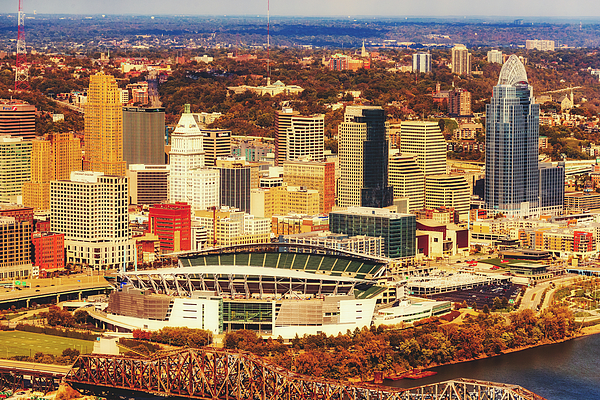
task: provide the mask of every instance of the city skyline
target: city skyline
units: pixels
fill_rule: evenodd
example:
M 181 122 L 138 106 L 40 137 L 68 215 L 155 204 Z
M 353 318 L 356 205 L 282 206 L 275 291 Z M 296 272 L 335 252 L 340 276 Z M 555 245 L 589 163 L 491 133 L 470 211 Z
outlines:
M 271 16 L 329 16 L 344 17 L 371 16 L 388 18 L 393 17 L 416 16 L 434 17 L 447 16 L 455 17 L 470 16 L 521 17 L 582 17 L 587 18 L 600 16 L 600 7 L 588 0 L 567 3 L 556 0 L 544 1 L 537 0 L 524 3 L 513 0 L 509 0 L 499 3 L 486 3 L 469 0 L 461 0 L 450 2 L 434 0 L 412 3 L 403 3 L 400 7 L 397 2 L 389 0 L 380 1 L 375 4 L 356 1 L 331 0 L 326 2 L 310 0 L 306 2 L 298 3 L 270 1 Z M 242 1 L 236 0 L 206 4 L 195 3 L 188 0 L 178 0 L 166 3 L 157 0 L 120 2 L 115 0 L 91 3 L 73 0 L 59 2 L 55 1 L 27 0 L 23 5 L 24 12 L 31 15 L 35 13 L 56 14 L 108 14 L 161 15 L 197 15 L 266 16 L 267 2 L 263 0 Z M 5 2 L 0 8 L 0 13 L 15 13 L 18 4 Z

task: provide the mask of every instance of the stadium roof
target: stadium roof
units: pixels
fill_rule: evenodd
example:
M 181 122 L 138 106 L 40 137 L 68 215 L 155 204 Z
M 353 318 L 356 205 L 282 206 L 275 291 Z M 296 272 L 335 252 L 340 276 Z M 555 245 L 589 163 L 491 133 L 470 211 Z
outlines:
M 142 276 L 147 275 L 228 275 L 255 276 L 268 276 L 282 278 L 337 281 L 342 282 L 371 282 L 366 280 L 347 277 L 330 275 L 321 273 L 312 273 L 299 270 L 284 269 L 265 267 L 230 265 L 212 265 L 210 266 L 200 266 L 188 267 L 168 268 L 131 272 L 125 272 L 124 275 Z
M 357 279 L 374 279 L 384 274 L 386 264 L 382 260 L 345 253 L 335 253 L 329 249 L 312 246 L 291 244 L 287 246 L 282 245 L 274 246 L 255 246 L 240 248 L 228 248 L 229 252 L 180 255 L 179 262 L 182 267 L 212 266 L 250 266 L 279 269 L 288 271 L 297 270 L 319 274 L 323 273 L 335 276 L 353 277 Z M 319 250 L 326 250 L 322 253 L 315 253 Z
M 288 295 L 309 298 L 314 297 L 318 298 L 330 295 L 353 295 L 358 298 L 370 298 L 380 293 L 384 288 L 377 287 L 375 281 L 355 278 L 347 275 L 334 274 L 330 271 L 320 273 L 298 270 L 255 266 L 225 265 L 203 265 L 190 267 L 166 268 L 144 271 L 132 271 L 121 273 L 118 281 L 127 283 L 140 290 L 149 290 L 153 293 L 189 297 L 209 295 L 235 299 L 243 298 L 248 299 L 280 299 Z

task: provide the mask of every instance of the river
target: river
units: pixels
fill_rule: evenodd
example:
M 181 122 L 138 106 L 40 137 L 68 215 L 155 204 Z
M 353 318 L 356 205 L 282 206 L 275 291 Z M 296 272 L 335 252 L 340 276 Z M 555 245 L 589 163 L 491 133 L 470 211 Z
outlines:
M 581 400 L 600 399 L 600 334 L 579 338 L 561 343 L 543 346 L 490 358 L 432 368 L 438 374 L 432 377 L 416 380 L 385 381 L 392 386 L 406 388 L 463 377 L 503 383 L 517 384 L 549 400 Z

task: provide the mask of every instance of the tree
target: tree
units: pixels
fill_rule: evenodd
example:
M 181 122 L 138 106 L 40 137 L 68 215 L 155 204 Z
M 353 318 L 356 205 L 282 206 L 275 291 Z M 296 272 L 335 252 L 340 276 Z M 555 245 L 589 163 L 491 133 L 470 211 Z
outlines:
M 78 350 L 70 348 L 68 348 L 63 350 L 62 355 L 65 358 L 71 363 L 75 361 L 76 359 L 80 354 L 80 353 Z
M 90 317 L 88 312 L 84 310 L 80 309 L 79 309 L 77 310 L 76 310 L 73 316 L 75 322 L 82 325 L 86 324 L 90 322 Z
M 47 321 L 48 325 L 53 326 L 57 326 L 57 325 L 61 326 L 70 327 L 74 325 L 74 319 L 71 313 L 56 306 L 54 305 L 49 307 L 49 310 L 46 316 Z

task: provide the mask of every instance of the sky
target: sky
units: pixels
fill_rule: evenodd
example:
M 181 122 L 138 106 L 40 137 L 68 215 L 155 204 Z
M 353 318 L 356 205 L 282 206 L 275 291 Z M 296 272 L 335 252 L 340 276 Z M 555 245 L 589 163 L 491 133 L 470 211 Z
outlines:
M 562 17 L 600 17 L 600 1 L 596 0 L 406 0 L 228 0 L 22 0 L 24 10 L 29 16 L 35 11 L 42 14 L 131 14 L 152 15 L 175 14 L 198 15 L 266 15 L 267 1 L 270 1 L 270 12 L 272 16 L 373 16 L 394 17 L 415 16 L 433 16 L 438 17 L 451 16 Z M 16 12 L 18 6 L 18 0 L 0 0 L 0 13 Z

